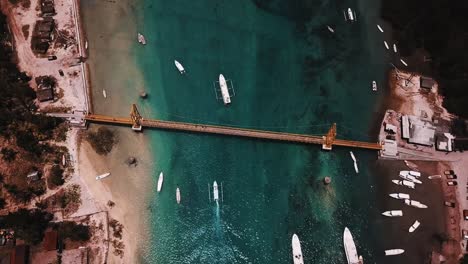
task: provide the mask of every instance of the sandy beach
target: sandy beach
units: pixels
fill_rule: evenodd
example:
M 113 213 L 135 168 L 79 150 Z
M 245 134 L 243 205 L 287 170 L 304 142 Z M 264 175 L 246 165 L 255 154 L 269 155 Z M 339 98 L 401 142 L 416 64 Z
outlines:
M 395 168 L 402 169 L 416 169 L 420 171 L 425 175 L 443 175 L 438 179 L 428 180 L 430 185 L 425 187 L 424 193 L 421 197 L 422 201 L 426 200 L 430 198 L 430 206 L 432 213 L 426 216 L 434 234 L 443 234 L 444 243 L 434 243 L 437 239 L 434 237 L 428 237 L 432 242 L 432 249 L 438 257 L 437 253 L 442 254 L 446 259 L 447 263 L 458 263 L 458 260 L 465 251 L 465 244 L 463 239 L 461 239 L 461 229 L 468 228 L 462 216 L 462 212 L 468 205 L 465 196 L 467 196 L 465 190 L 468 167 L 468 155 L 458 152 L 453 152 L 446 154 L 440 152 L 440 156 L 451 161 L 435 161 L 431 162 L 423 161 L 411 161 L 415 168 L 409 168 L 404 165 L 402 161 L 379 161 L 380 171 L 393 171 L 397 173 Z M 386 107 L 400 113 L 405 114 L 419 116 L 423 115 L 430 119 L 437 118 L 449 121 L 455 117 L 442 106 L 443 98 L 438 92 L 439 87 L 436 82 L 431 92 L 422 92 L 419 88 L 419 74 L 395 70 L 389 72 L 389 84 L 388 98 L 386 101 Z M 458 186 L 448 186 L 446 177 L 443 172 L 452 168 L 458 176 Z M 443 202 L 456 202 L 455 208 L 443 206 Z M 437 156 L 432 158 L 437 160 Z M 424 217 L 419 214 L 418 217 Z
M 81 204 L 77 211 L 69 217 L 74 219 L 82 216 L 106 213 L 104 221 L 106 225 L 113 218 L 123 225 L 123 238 L 116 242 L 121 242 L 124 246 L 122 255 L 114 254 L 112 243 L 113 238 L 110 230 L 102 240 L 93 242 L 93 263 L 136 263 L 136 256 L 139 250 L 139 242 L 144 239 L 145 227 L 145 202 L 152 187 L 149 169 L 152 164 L 148 148 L 138 148 L 138 146 L 147 146 L 143 134 L 137 134 L 126 128 L 117 128 L 113 129 L 120 141 L 108 156 L 99 156 L 83 138 L 86 132 L 73 127 L 68 133 L 66 142 L 74 172 L 69 177 L 65 185 L 78 184 L 81 189 Z M 83 34 L 83 25 L 77 25 L 81 19 L 77 16 L 80 12 L 74 8 L 80 4 L 75 0 L 54 0 L 56 14 L 52 17 L 56 23 L 57 30 L 70 36 L 70 43 L 64 47 L 52 44 L 45 56 L 38 56 L 33 53 L 30 41 L 35 22 L 39 19 L 39 0 L 31 0 L 31 7 L 24 7 L 19 4 L 15 6 L 9 3 L 2 4 L 2 11 L 7 15 L 10 28 L 14 36 L 18 65 L 20 69 L 32 77 L 30 84 L 33 89 L 38 89 L 34 77 L 47 75 L 52 76 L 57 80 L 56 100 L 39 104 L 40 109 L 49 112 L 83 110 L 87 110 L 89 106 L 87 80 L 84 70 L 87 66 L 80 62 L 80 57 L 87 53 L 83 45 L 85 41 L 83 36 L 77 34 Z M 136 167 L 126 165 L 125 160 L 130 156 L 136 157 L 138 163 Z M 112 176 L 101 181 L 96 181 L 95 176 L 109 171 Z M 46 56 L 56 56 L 57 60 L 49 61 Z M 107 205 L 110 200 L 116 204 L 111 207 Z M 111 241 L 105 242 L 107 235 Z M 58 71 L 63 70 L 63 77 Z M 112 104 L 119 105 L 120 101 Z

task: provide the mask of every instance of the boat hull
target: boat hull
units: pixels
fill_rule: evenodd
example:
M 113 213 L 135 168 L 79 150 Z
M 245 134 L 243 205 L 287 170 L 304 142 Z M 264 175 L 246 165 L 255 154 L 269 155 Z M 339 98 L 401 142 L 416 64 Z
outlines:
M 227 83 L 223 75 L 221 73 L 219 76 L 219 82 L 222 98 L 225 105 L 230 104 L 231 102 L 231 101 L 228 88 Z
M 346 226 L 344 231 L 343 238 L 343 242 L 348 264 L 355 264 L 360 263 L 360 261 L 353 238 L 351 234 L 351 233 L 347 227 Z
M 399 255 L 405 252 L 404 251 L 403 249 L 391 249 L 389 250 L 385 250 L 385 254 L 386 256 Z
M 163 172 L 161 172 L 159 176 L 157 188 L 157 192 L 160 192 L 162 190 L 163 178 L 164 178 L 163 176 Z
M 300 242 L 297 235 L 295 234 L 293 234 L 292 241 L 292 248 L 293 260 L 294 264 L 304 264 L 302 252 Z

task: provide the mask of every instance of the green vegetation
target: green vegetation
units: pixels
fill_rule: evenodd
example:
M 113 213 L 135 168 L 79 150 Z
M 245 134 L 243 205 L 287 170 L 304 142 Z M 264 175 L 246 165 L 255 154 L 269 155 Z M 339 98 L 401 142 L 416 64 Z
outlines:
M 59 186 L 63 185 L 65 181 L 64 182 L 63 176 L 64 170 L 59 167 L 61 166 L 57 165 L 53 165 L 55 166 L 52 166 L 48 180 L 49 184 L 53 185 L 54 186 Z
M 12 149 L 6 147 L 0 150 L 0 154 L 2 155 L 2 159 L 7 162 L 10 162 L 15 160 L 17 152 Z
M 12 212 L 0 219 L 0 225 L 3 228 L 11 228 L 15 230 L 17 237 L 22 239 L 29 243 L 33 244 L 37 244 L 41 242 L 43 238 L 44 232 L 53 217 L 49 212 L 42 211 L 35 209 L 31 210 L 23 209 L 19 209 L 18 211 Z
M 92 131 L 89 131 L 86 138 L 90 144 L 97 153 L 101 155 L 105 155 L 109 153 L 112 149 L 114 145 L 117 141 L 116 137 L 114 134 L 114 132 L 105 127 L 99 127 L 96 132 Z
M 66 221 L 61 223 L 58 226 L 58 231 L 60 235 L 63 239 L 70 239 L 73 241 L 87 241 L 89 240 L 91 236 L 89 227 L 85 225 L 79 224 L 73 222 Z

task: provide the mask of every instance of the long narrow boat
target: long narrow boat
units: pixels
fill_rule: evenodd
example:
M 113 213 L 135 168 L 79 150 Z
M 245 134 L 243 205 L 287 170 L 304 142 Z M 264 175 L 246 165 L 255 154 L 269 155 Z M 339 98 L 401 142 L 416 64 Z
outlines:
M 350 155 L 354 163 L 354 168 L 357 174 L 358 172 L 359 174 L 358 164 L 357 166 L 357 161 L 352 151 L 350 151 Z
M 344 230 L 343 239 L 344 247 L 348 263 L 349 264 L 362 264 L 363 262 L 362 256 L 358 256 L 355 244 L 352 236 L 351 233 L 347 227 L 346 226 Z
M 379 31 L 383 33 L 384 31 L 382 27 L 378 24 L 377 25 L 377 29 L 378 27 Z
M 420 225 L 420 223 L 417 219 L 409 229 L 410 234 L 411 233 L 415 231 Z
M 105 98 L 107 98 L 107 95 L 106 90 L 103 89 L 102 91 L 104 99 Z
M 159 176 L 157 187 L 157 192 L 160 192 L 162 188 L 163 180 L 164 176 L 163 178 L 163 172 L 161 172 Z
M 428 206 L 419 202 L 419 201 L 407 199 L 405 199 L 405 204 L 411 206 L 418 208 L 422 208 L 423 209 L 428 208 Z
M 176 200 L 179 205 L 181 200 L 180 191 L 178 187 L 177 186 L 176 193 Z
M 397 52 L 397 48 L 396 44 L 393 44 L 393 49 L 396 54 Z
M 385 255 L 388 256 L 395 255 L 399 255 L 405 252 L 403 249 L 388 249 L 390 250 L 385 250 Z
M 387 50 L 391 49 L 390 48 L 387 42 L 385 41 L 384 40 L 384 44 Z
M 411 171 L 406 170 L 402 170 L 404 171 L 400 171 L 399 174 L 402 175 L 408 175 L 416 177 L 421 177 L 421 173 L 417 171 L 409 170 Z
M 138 42 L 142 44 L 142 45 L 146 45 L 146 40 L 144 36 L 140 33 L 138 33 L 137 36 Z
M 386 211 L 381 214 L 388 217 L 398 217 L 403 216 L 403 214 L 402 210 L 392 210 L 390 211 Z
M 388 195 L 390 196 L 390 197 L 401 200 L 406 199 L 410 199 L 410 195 L 409 194 L 401 193 L 392 193 Z
M 405 180 L 392 180 L 393 183 L 397 185 L 405 186 L 412 189 L 415 189 L 415 184 L 412 182 Z
M 420 180 L 416 179 L 416 177 L 409 175 L 400 174 L 399 177 L 405 180 L 413 182 L 413 183 L 422 184 L 422 182 Z
M 181 74 L 184 74 L 185 72 L 185 70 L 181 63 L 176 60 L 174 60 L 175 65 L 178 70 Z
M 327 25 L 327 28 L 331 33 L 335 33 L 335 31 L 331 26 Z
M 109 174 L 111 173 L 106 173 L 96 176 L 96 180 L 100 180 L 105 178 L 111 175 Z
M 302 252 L 300 242 L 297 235 L 295 234 L 293 234 L 292 239 L 292 248 L 293 258 L 294 264 L 304 264 Z

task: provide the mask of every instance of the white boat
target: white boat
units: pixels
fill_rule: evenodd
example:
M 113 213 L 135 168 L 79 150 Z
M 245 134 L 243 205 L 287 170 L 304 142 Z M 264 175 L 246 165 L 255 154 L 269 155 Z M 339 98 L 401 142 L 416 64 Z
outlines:
M 393 44 L 393 49 L 396 54 L 397 52 L 397 48 L 396 44 Z
M 428 208 L 428 206 L 419 202 L 419 201 L 407 199 L 405 199 L 405 204 L 411 206 L 418 208 L 422 208 L 423 209 Z
M 403 65 L 408 66 L 408 64 L 402 59 L 399 60 L 401 61 Z
M 102 174 L 98 176 L 96 176 L 96 180 L 100 180 L 109 176 L 110 176 L 110 173 L 105 173 L 103 174 Z
M 385 41 L 384 40 L 384 44 L 387 50 L 391 49 L 390 48 L 387 42 Z
M 385 255 L 388 256 L 395 255 L 399 255 L 405 252 L 404 251 L 403 249 L 388 249 L 390 250 L 385 250 Z
M 422 184 L 422 182 L 420 180 L 416 179 L 416 177 L 409 175 L 400 174 L 399 177 L 404 179 L 418 184 Z
M 361 264 L 363 263 L 362 256 L 358 256 L 355 244 L 352 236 L 348 228 L 346 226 L 345 228 L 343 238 L 344 247 L 347 259 L 348 264 Z
M 334 29 L 331 27 L 327 25 L 327 29 L 332 33 L 335 33 Z
M 220 73 L 219 78 L 219 83 L 221 91 L 223 101 L 225 105 L 226 105 L 231 103 L 231 101 L 229 93 L 227 84 L 225 79 L 222 73 L 221 75 Z
M 354 168 L 357 174 L 358 172 L 359 174 L 358 164 L 357 166 L 357 161 L 352 151 L 350 151 L 350 155 L 354 163 Z
M 139 43 L 144 44 L 142 45 L 146 45 L 146 41 L 144 36 L 142 34 L 138 33 L 137 38 Z
M 176 60 L 174 60 L 175 65 L 177 69 L 178 69 L 181 74 L 184 74 L 185 72 L 185 70 L 181 63 Z
M 303 258 L 300 242 L 297 235 L 295 234 L 293 234 L 292 239 L 292 248 L 293 260 L 294 264 L 302 264 L 304 263 Z
M 353 161 L 356 162 L 357 162 L 357 161 L 352 151 L 350 151 L 350 155 Z
M 399 174 L 402 175 L 408 175 L 416 177 L 421 177 L 421 173 L 417 171 L 410 171 L 402 170 L 404 171 L 400 171 Z
M 442 177 L 441 175 L 432 175 L 427 177 L 429 178 L 427 179 L 438 179 Z
M 88 41 L 85 41 L 85 48 L 87 51 L 88 47 Z
M 412 189 L 415 189 L 415 184 L 412 182 L 405 180 L 392 180 L 392 182 L 398 185 L 405 186 Z
M 104 99 L 105 98 L 107 98 L 107 95 L 106 90 L 103 89 L 102 91 Z
M 62 165 L 65 166 L 66 164 L 66 159 L 64 153 L 62 156 Z
M 409 229 L 410 234 L 411 233 L 415 231 L 420 225 L 420 222 L 416 220 L 413 224 Z
M 215 181 L 214 180 L 213 187 L 213 197 L 214 201 L 218 202 L 219 198 L 219 194 L 217 182 Z
M 355 12 L 350 8 L 348 8 L 346 12 L 344 11 L 345 20 L 348 21 L 349 21 L 353 22 L 357 20 L 357 17 Z
M 403 216 L 403 214 L 402 210 L 392 210 L 390 211 L 386 211 L 381 214 L 388 217 L 398 217 Z
M 383 33 L 384 31 L 382 27 L 378 24 L 377 25 L 377 29 L 378 27 L 379 31 Z
M 159 175 L 159 177 L 157 187 L 157 192 L 160 192 L 162 188 L 163 180 L 164 176 L 163 178 L 163 173 L 162 171 Z
M 410 199 L 410 195 L 409 194 L 401 193 L 392 193 L 388 195 L 393 198 L 402 200 L 403 199 Z
M 377 84 L 375 80 L 373 81 L 372 82 L 372 89 L 373 91 L 377 91 Z
M 415 163 L 405 160 L 404 161 L 405 165 L 409 168 L 413 170 L 416 170 L 418 167 Z
M 181 200 L 181 199 L 179 187 L 178 189 L 177 187 L 176 192 L 176 200 L 179 205 Z

